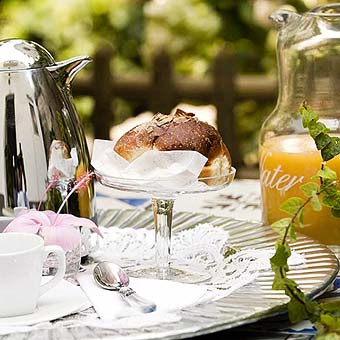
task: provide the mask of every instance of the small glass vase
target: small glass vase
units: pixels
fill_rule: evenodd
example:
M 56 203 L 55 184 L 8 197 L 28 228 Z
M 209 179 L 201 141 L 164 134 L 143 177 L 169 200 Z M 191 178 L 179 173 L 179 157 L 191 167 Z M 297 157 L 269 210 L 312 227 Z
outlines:
M 79 271 L 80 267 L 81 256 L 82 244 L 81 246 L 81 240 L 76 244 L 74 245 L 73 249 L 65 252 L 66 265 L 66 269 L 64 279 L 72 282 L 76 282 L 76 276 Z M 54 254 L 50 254 L 47 258 L 43 266 L 43 276 L 55 275 L 58 265 L 57 259 Z M 80 232 L 80 227 L 75 227 Z

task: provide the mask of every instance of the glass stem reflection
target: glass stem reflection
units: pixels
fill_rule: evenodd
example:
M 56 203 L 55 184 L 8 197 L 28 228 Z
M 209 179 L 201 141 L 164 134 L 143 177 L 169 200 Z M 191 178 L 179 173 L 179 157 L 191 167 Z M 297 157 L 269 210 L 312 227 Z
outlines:
M 69 181 L 61 180 L 57 185 L 57 187 L 61 195 L 62 201 L 62 202 L 66 201 L 65 202 L 64 204 L 66 212 L 67 213 L 69 213 L 68 204 L 68 200 L 65 201 L 66 197 L 67 197 L 68 193 L 69 183 Z
M 159 272 L 159 279 L 168 279 L 170 276 L 170 265 L 171 243 L 171 234 L 172 220 L 174 199 L 159 199 L 153 198 L 152 202 L 154 214 L 155 228 L 155 251 L 156 249 L 155 258 L 156 262 Z

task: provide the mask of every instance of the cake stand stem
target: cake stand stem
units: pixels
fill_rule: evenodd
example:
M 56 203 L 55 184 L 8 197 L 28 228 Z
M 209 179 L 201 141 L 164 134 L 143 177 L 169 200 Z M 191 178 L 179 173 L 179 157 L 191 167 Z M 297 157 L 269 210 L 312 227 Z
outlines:
M 155 233 L 155 256 L 156 264 L 158 268 L 159 272 L 159 279 L 170 279 L 170 266 L 171 244 L 171 232 L 173 211 L 174 199 L 165 199 L 153 198 L 152 203 L 154 215 Z

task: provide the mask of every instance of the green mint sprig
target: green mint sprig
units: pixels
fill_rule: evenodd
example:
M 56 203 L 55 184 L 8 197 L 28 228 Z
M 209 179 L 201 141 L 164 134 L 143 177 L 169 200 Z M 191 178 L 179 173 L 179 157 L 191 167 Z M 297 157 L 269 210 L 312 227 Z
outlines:
M 308 129 L 310 136 L 314 139 L 317 149 L 321 151 L 321 154 L 323 161 L 329 161 L 340 153 L 340 137 L 331 136 L 328 134 L 330 130 L 323 123 L 319 122 L 319 116 L 304 102 L 300 108 L 300 112 L 302 116 L 302 121 L 303 127 Z
M 284 290 L 286 295 L 290 298 L 288 305 L 288 312 L 290 320 L 294 323 L 306 319 L 308 319 L 316 325 L 320 339 L 333 339 L 333 335 L 338 336 L 340 333 L 340 302 L 324 303 L 319 303 L 315 301 L 311 301 L 301 290 L 295 282 L 286 276 L 289 271 L 288 260 L 291 254 L 291 250 L 287 240 L 294 242 L 296 239 L 295 231 L 296 227 L 304 228 L 304 214 L 306 205 L 310 205 L 314 211 L 320 211 L 323 206 L 329 208 L 334 216 L 340 217 L 340 191 L 336 186 L 338 181 L 336 172 L 326 166 L 326 162 L 340 154 L 340 138 L 329 135 L 329 130 L 323 123 L 319 122 L 319 116 L 304 102 L 299 110 L 302 117 L 303 127 L 308 129 L 310 136 L 313 138 L 317 148 L 321 152 L 322 160 L 320 169 L 312 179 L 317 179 L 320 183 L 312 182 L 308 182 L 300 187 L 301 191 L 305 198 L 297 197 L 292 197 L 288 199 L 280 206 L 280 210 L 286 213 L 288 217 L 283 218 L 273 223 L 271 227 L 278 233 L 279 237 L 276 244 L 276 251 L 274 255 L 271 259 L 271 266 L 275 275 L 272 288 L 276 290 Z

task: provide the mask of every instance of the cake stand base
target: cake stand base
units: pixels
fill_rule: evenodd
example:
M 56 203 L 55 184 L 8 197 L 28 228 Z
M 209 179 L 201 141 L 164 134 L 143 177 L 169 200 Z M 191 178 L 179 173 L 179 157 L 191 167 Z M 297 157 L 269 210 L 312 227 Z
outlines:
M 128 274 L 129 276 L 137 278 L 159 279 L 162 280 L 170 280 L 183 283 L 189 283 L 191 284 L 205 282 L 211 278 L 210 274 L 186 268 L 174 267 L 169 268 L 162 270 L 161 268 L 154 266 L 146 267 L 148 266 L 139 266 L 137 267 L 131 267 L 124 269 Z

